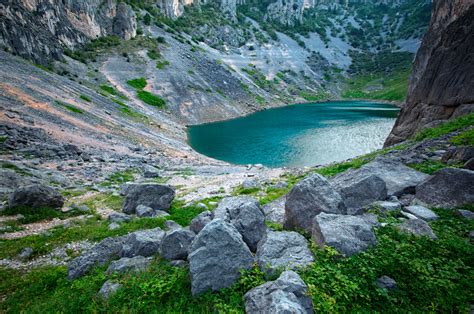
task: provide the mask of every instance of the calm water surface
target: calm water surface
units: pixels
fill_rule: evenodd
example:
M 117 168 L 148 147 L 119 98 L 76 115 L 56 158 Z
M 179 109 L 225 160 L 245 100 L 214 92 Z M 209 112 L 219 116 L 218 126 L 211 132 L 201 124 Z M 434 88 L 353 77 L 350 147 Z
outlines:
M 399 109 L 392 105 L 369 102 L 356 101 L 344 101 L 313 104 L 300 104 L 262 111 L 245 117 L 214 123 L 192 126 L 188 128 L 188 139 L 190 144 L 196 151 L 213 158 L 236 164 L 261 164 L 271 167 L 280 167 L 285 166 L 292 167 L 311 166 L 343 160 L 371 152 L 377 149 L 381 148 L 393 125 Z

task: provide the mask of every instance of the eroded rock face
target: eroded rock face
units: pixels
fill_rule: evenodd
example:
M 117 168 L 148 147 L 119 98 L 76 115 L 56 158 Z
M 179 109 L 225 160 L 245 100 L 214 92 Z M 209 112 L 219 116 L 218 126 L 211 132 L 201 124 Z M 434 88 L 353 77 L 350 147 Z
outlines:
M 469 58 L 474 52 L 474 22 L 474 2 L 470 0 L 442 0 L 434 2 L 432 16 L 429 29 L 424 38 L 415 60 L 409 86 L 409 90 L 407 100 L 400 113 L 393 129 L 385 144 L 387 146 L 403 141 L 411 136 L 421 129 L 433 125 L 438 122 L 459 116 L 466 113 L 474 111 L 473 101 L 474 97 L 472 86 L 474 86 L 474 63 Z
M 125 39 L 129 39 L 135 37 L 137 27 L 135 14 L 131 7 L 125 3 L 113 0 L 109 1 L 95 0 L 77 0 L 55 1 L 41 0 L 33 1 L 21 0 L 17 1 L 4 2 L 0 3 L 0 44 L 23 57 L 31 59 L 40 64 L 47 65 L 50 58 L 61 59 L 63 51 L 63 46 L 72 49 L 82 45 L 89 40 L 108 35 L 116 35 Z
M 372 230 L 375 222 L 373 219 L 366 219 L 362 216 L 338 215 L 322 213 L 314 218 L 312 235 L 315 242 L 322 248 L 326 245 L 334 248 L 338 251 L 346 256 L 350 256 L 366 250 L 371 246 L 376 244 L 376 237 Z
M 237 230 L 241 233 L 244 241 L 252 251 L 255 251 L 259 242 L 264 235 L 266 230 L 265 217 L 256 199 L 251 197 L 227 197 L 222 200 L 214 212 L 214 217 L 217 219 L 222 219 L 234 225 Z
M 251 268 L 253 261 L 253 257 L 248 247 L 243 240 L 241 235 L 233 225 L 220 219 L 215 219 L 204 227 L 193 242 L 189 256 L 190 271 L 192 287 L 192 294 L 197 295 L 209 290 L 217 290 L 231 286 L 240 276 L 240 270 Z
M 163 185 L 155 184 L 134 184 L 130 185 L 126 192 L 126 196 L 124 205 L 123 212 L 128 214 L 135 213 L 137 206 L 142 205 L 147 206 L 155 210 L 162 210 L 166 211 L 170 208 L 172 200 L 174 199 L 175 193 L 171 187 Z
M 308 234 L 311 233 L 312 221 L 315 216 L 322 212 L 337 214 L 345 214 L 346 210 L 342 197 L 333 187 L 326 178 L 318 174 L 313 174 L 296 184 L 289 193 L 285 205 L 285 228 L 292 229 L 299 228 L 305 230 Z
M 17 189 L 10 195 L 8 203 L 8 207 L 19 207 L 24 206 L 34 208 L 48 207 L 51 208 L 61 208 L 64 203 L 64 199 L 62 195 L 58 192 L 52 188 L 48 186 L 37 184 L 25 186 Z
M 270 20 L 278 21 L 282 24 L 290 26 L 294 25 L 297 22 L 302 22 L 305 0 L 278 0 L 270 4 L 267 8 L 267 12 L 265 17 Z
M 464 169 L 446 168 L 438 171 L 431 177 L 416 187 L 416 198 L 426 204 L 437 207 L 451 208 L 460 207 L 465 205 L 474 203 L 474 171 Z
M 298 274 L 292 271 L 284 271 L 277 280 L 266 283 L 252 289 L 244 295 L 246 313 L 260 313 L 264 314 L 283 313 L 313 313 L 313 309 L 311 297 L 308 294 L 308 287 L 299 276 Z

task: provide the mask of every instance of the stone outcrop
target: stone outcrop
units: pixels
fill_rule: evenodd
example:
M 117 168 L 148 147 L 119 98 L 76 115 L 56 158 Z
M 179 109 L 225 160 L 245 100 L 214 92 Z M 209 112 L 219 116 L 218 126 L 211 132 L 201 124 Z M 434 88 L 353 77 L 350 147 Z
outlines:
M 120 254 L 123 257 L 130 257 L 141 256 L 148 257 L 160 252 L 161 244 L 162 240 L 166 233 L 158 227 L 157 228 L 146 230 L 142 230 L 131 233 L 127 236 Z
M 161 246 L 161 253 L 163 257 L 168 260 L 183 260 L 187 259 L 189 251 L 191 247 L 192 242 L 196 235 L 188 228 L 182 228 L 167 232 L 162 241 Z
M 308 288 L 304 281 L 300 278 L 298 274 L 292 271 L 284 271 L 277 280 L 266 283 L 254 288 L 245 294 L 245 309 L 246 313 L 259 313 L 263 314 L 284 313 L 313 313 L 313 307 L 311 298 L 308 294 Z
M 135 213 L 138 206 L 141 205 L 147 206 L 151 208 L 156 211 L 160 211 L 162 210 L 167 211 L 170 207 L 171 203 L 174 198 L 175 194 L 174 190 L 170 187 L 164 185 L 154 184 L 133 184 L 127 189 L 123 212 L 128 214 Z
M 269 20 L 276 21 L 284 25 L 292 26 L 297 22 L 302 22 L 305 0 L 278 0 L 272 3 L 267 7 L 267 11 L 265 17 Z
M 136 34 L 137 25 L 134 12 L 131 7 L 123 2 L 112 0 L 105 1 L 99 0 L 68 0 L 64 1 L 54 0 L 38 0 L 34 1 L 20 0 L 18 1 L 1 1 L 0 6 L 0 45 L 25 58 L 31 59 L 40 64 L 46 65 L 50 58 L 61 59 L 64 47 L 71 49 L 77 48 L 92 39 L 109 35 L 116 35 L 127 40 L 133 38 Z
M 54 208 L 61 208 L 64 203 L 64 199 L 62 195 L 51 187 L 38 184 L 34 184 L 18 188 L 9 196 L 8 206 L 12 208 L 17 207 L 22 207 L 39 208 L 43 207 Z
M 474 111 L 474 63 L 471 58 L 474 53 L 474 0 L 440 0 L 434 2 L 432 16 L 429 29 L 424 38 L 415 60 L 409 86 L 408 97 L 398 117 L 394 127 L 385 144 L 387 146 L 400 142 L 415 134 L 418 130 L 435 125 L 441 121 L 456 117 L 466 113 Z

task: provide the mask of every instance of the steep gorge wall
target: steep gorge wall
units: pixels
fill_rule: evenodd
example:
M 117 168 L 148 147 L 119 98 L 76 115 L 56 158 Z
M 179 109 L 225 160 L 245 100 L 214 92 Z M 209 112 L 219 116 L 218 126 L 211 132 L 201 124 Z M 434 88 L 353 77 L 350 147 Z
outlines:
M 60 59 L 64 48 L 74 48 L 92 39 L 108 35 L 116 35 L 125 39 L 129 39 L 135 36 L 137 27 L 135 15 L 131 7 L 124 3 L 112 0 L 8 0 L 0 2 L 0 45 L 17 54 L 41 64 L 46 64 L 51 57 L 56 59 Z
M 434 2 L 432 17 L 429 29 L 424 38 L 415 60 L 409 86 L 408 97 L 398 117 L 394 127 L 385 144 L 387 146 L 403 141 L 422 129 L 436 124 L 442 121 L 474 111 L 474 0 L 438 0 Z

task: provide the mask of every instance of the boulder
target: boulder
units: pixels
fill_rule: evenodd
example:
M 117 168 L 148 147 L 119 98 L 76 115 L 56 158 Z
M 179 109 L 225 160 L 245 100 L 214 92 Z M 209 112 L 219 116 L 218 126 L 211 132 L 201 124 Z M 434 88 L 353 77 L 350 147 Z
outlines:
M 168 260 L 186 260 L 191 246 L 191 244 L 194 239 L 196 234 L 187 228 L 181 228 L 183 229 L 178 229 L 167 232 L 162 241 L 161 247 L 161 251 L 162 257 Z
M 434 240 L 438 238 L 436 236 L 435 234 L 427 222 L 421 219 L 408 219 L 398 226 L 398 229 L 403 232 L 412 234 L 416 236 L 426 236 Z
M 214 217 L 214 213 L 210 211 L 204 211 L 198 215 L 191 221 L 190 226 L 190 230 L 197 234 L 210 222 L 212 221 Z
M 285 216 L 285 208 L 286 196 L 284 196 L 277 199 L 276 200 L 262 206 L 262 210 L 263 210 L 265 216 L 265 220 L 270 222 L 277 223 L 282 225 L 284 224 Z
M 395 280 L 385 275 L 378 278 L 377 277 L 376 284 L 380 289 L 393 290 L 397 287 L 397 284 Z
M 248 291 L 244 296 L 246 313 L 258 313 L 262 314 L 285 313 L 313 313 L 312 299 L 308 294 L 308 287 L 295 271 L 284 271 L 277 280 L 265 283 Z
M 114 259 L 118 258 L 123 245 L 127 237 L 124 236 L 120 237 L 106 238 L 84 253 L 80 256 L 74 259 L 69 263 L 68 268 L 68 279 L 74 279 L 79 278 L 85 274 L 96 265 L 100 265 L 101 266 Z
M 126 190 L 125 203 L 124 202 L 123 212 L 128 214 L 135 213 L 136 209 L 138 205 L 142 205 L 150 207 L 155 210 L 162 210 L 166 211 L 170 209 L 171 203 L 175 196 L 175 192 L 171 187 L 163 185 L 155 184 L 134 184 L 129 186 Z
M 166 230 L 171 231 L 169 230 L 174 230 L 181 229 L 182 227 L 182 226 L 172 220 L 166 220 L 165 223 Z
M 147 257 L 152 256 L 160 251 L 161 244 L 162 240 L 165 235 L 164 231 L 158 227 L 157 228 L 146 230 L 142 230 L 131 233 L 127 237 L 124 243 L 123 248 L 121 252 L 121 257 L 127 257 L 142 256 Z
M 346 256 L 350 256 L 366 250 L 371 246 L 376 244 L 376 237 L 372 230 L 375 222 L 371 219 L 366 219 L 362 216 L 358 216 L 340 215 L 321 213 L 313 219 L 313 229 L 312 236 L 317 245 L 322 248 L 326 245 L 335 248 L 337 251 Z
M 23 249 L 22 250 L 18 256 L 19 259 L 22 260 L 27 260 L 33 253 L 34 252 L 32 248 L 28 247 L 27 247 Z
M 136 256 L 131 258 L 124 257 L 116 261 L 112 261 L 107 269 L 106 273 L 110 274 L 117 273 L 136 272 L 145 270 L 149 266 L 151 262 L 151 258 L 146 258 L 142 256 Z
M 458 209 L 456 212 L 456 213 L 459 217 L 467 219 L 472 220 L 474 219 L 474 212 L 468 210 Z
M 117 291 L 122 285 L 119 283 L 112 280 L 107 280 L 102 286 L 98 293 L 99 296 L 105 299 L 109 299 L 110 296 L 117 292 Z
M 120 225 L 118 223 L 114 222 L 113 222 L 109 224 L 108 229 L 112 231 L 112 230 L 116 230 L 120 228 Z
M 388 195 L 392 195 L 399 196 L 405 194 L 413 194 L 415 191 L 415 187 L 426 179 L 428 175 L 415 170 L 399 162 L 383 158 L 377 158 L 377 159 L 364 165 L 358 169 L 346 171 L 336 176 L 332 181 L 338 181 L 352 178 L 352 180 L 358 180 L 355 178 L 363 178 L 367 176 L 374 175 L 378 177 L 384 181 L 386 185 Z
M 232 224 L 228 223 L 221 219 L 215 219 L 204 227 L 194 240 L 191 247 L 191 252 L 188 257 L 190 265 L 190 272 L 192 288 L 192 294 L 197 295 L 209 290 L 217 290 L 231 286 L 235 282 L 239 279 L 241 270 L 252 268 L 253 257 L 248 247 L 243 240 L 242 236 Z
M 152 208 L 148 206 L 142 205 L 138 205 L 136 208 L 135 212 L 138 217 L 153 217 L 155 213 L 155 210 Z
M 256 250 L 258 243 L 264 235 L 266 230 L 265 217 L 256 199 L 251 197 L 227 197 L 222 200 L 214 212 L 215 219 L 222 219 L 234 225 L 241 234 L 245 243 L 246 243 L 253 252 Z
M 404 210 L 418 218 L 427 221 L 437 220 L 438 219 L 438 215 L 429 209 L 423 206 L 417 205 L 411 205 L 413 206 L 408 206 L 404 208 Z
M 464 163 L 463 168 L 470 170 L 474 170 L 474 158 L 472 158 L 470 159 Z
M 108 219 L 110 222 L 117 223 L 127 222 L 131 220 L 131 217 L 128 215 L 123 213 L 117 212 L 111 212 L 113 213 L 109 214 Z
M 289 269 L 293 269 L 307 266 L 313 262 L 314 258 L 308 246 L 308 241 L 301 235 L 292 231 L 284 231 L 280 232 L 276 231 L 268 231 L 266 235 L 259 244 L 256 253 L 256 260 L 261 269 L 271 273 L 282 268 Z
M 400 202 L 396 201 L 377 201 L 379 202 L 375 202 L 370 206 L 373 207 L 380 209 L 382 213 L 386 213 L 394 211 L 401 210 L 402 207 Z
M 146 178 L 153 178 L 160 177 L 160 170 L 153 166 L 147 165 L 145 165 L 143 169 L 143 176 Z
M 346 210 L 342 197 L 333 187 L 326 178 L 318 174 L 313 174 L 296 184 L 291 190 L 287 196 L 285 207 L 285 228 L 293 229 L 297 228 L 302 229 L 307 233 L 311 233 L 312 221 L 315 216 L 322 212 L 338 214 L 344 214 Z
M 330 181 L 342 197 L 344 201 L 347 211 L 346 213 L 352 215 L 360 213 L 364 207 L 375 201 L 381 201 L 387 199 L 387 188 L 384 180 L 375 175 L 367 175 L 363 176 L 357 176 L 353 177 L 349 176 L 340 176 Z
M 448 208 L 462 207 L 463 205 L 474 204 L 474 171 L 464 169 L 446 168 L 438 171 L 432 176 L 417 186 L 415 197 L 422 202 L 431 206 L 437 207 Z
M 259 181 L 255 179 L 246 179 L 242 184 L 242 188 L 245 189 L 257 189 L 261 188 L 261 185 Z
M 64 199 L 62 195 L 51 187 L 39 184 L 33 184 L 26 186 L 20 187 L 14 190 L 14 191 L 10 196 L 8 202 L 8 206 L 11 208 L 25 206 L 23 207 L 38 208 L 45 207 L 59 209 L 64 205 Z

